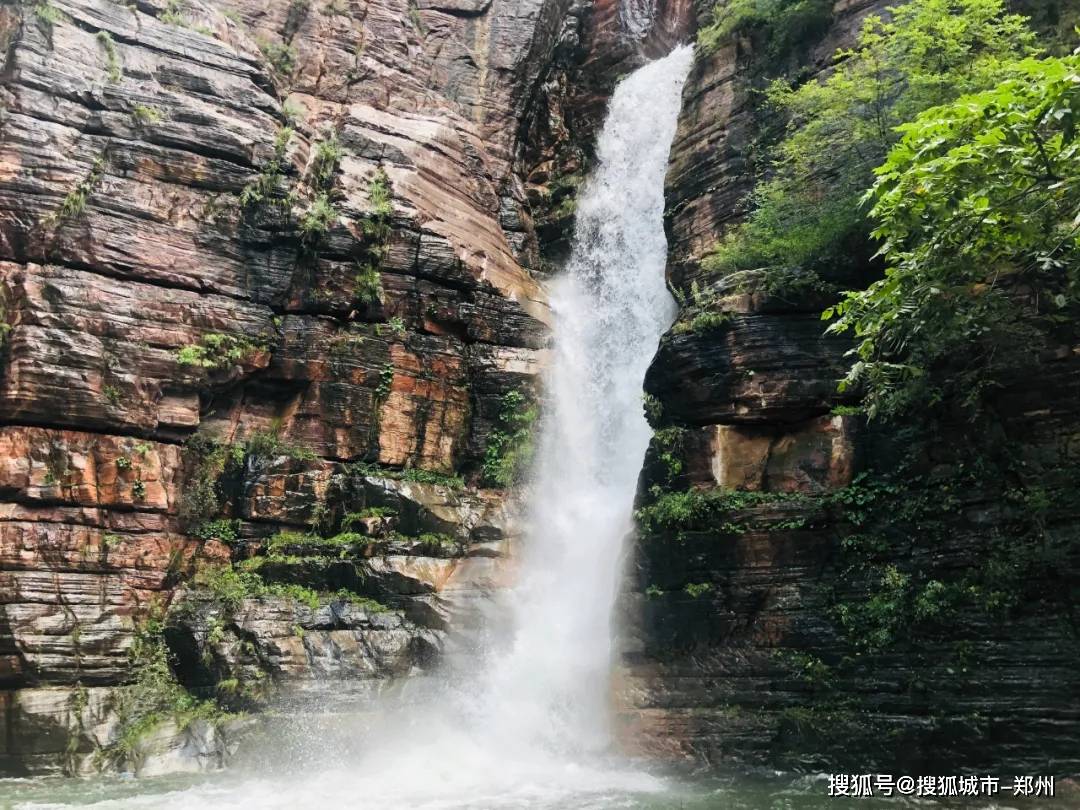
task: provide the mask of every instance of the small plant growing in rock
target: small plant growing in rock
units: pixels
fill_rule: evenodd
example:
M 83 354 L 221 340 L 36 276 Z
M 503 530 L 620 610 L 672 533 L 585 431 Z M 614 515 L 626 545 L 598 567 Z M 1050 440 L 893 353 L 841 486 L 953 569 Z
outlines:
M 655 427 L 663 422 L 663 406 L 660 400 L 652 394 L 643 394 L 643 406 L 648 422 Z
M 343 151 L 335 133 L 331 133 L 329 137 L 318 142 L 315 148 L 311 166 L 312 177 L 316 185 L 321 188 L 328 188 L 332 182 L 334 173 L 342 156 Z
M 245 443 L 244 448 L 247 455 L 256 458 L 273 458 L 281 456 L 286 456 L 295 460 L 311 461 L 318 458 L 317 454 L 309 448 L 298 444 L 291 444 L 284 441 L 280 438 L 281 424 L 272 424 L 269 430 L 253 432 Z
M 489 437 L 483 465 L 483 480 L 486 485 L 498 487 L 507 487 L 519 482 L 527 471 L 531 463 L 534 451 L 534 428 L 538 415 L 538 408 L 521 390 L 507 392 L 502 398 L 500 411 L 496 424 Z
M 303 108 L 291 100 L 286 99 L 282 104 L 281 108 L 281 112 L 288 126 L 294 127 L 303 120 Z
M 215 333 L 210 333 L 202 336 L 198 342 L 181 348 L 176 352 L 176 359 L 179 365 L 192 366 L 214 371 L 245 363 L 255 354 L 265 348 L 262 343 L 244 336 Z
M 381 275 L 377 268 L 370 263 L 361 264 L 357 262 L 354 279 L 353 296 L 356 301 L 363 304 L 372 304 L 377 303 L 382 299 L 383 291 Z
M 132 494 L 135 499 L 141 501 L 145 499 L 146 495 L 146 484 L 141 479 L 135 480 L 132 485 Z
M 296 67 L 297 53 L 294 47 L 284 43 L 272 42 L 265 40 L 258 40 L 257 45 L 278 78 L 283 80 L 291 77 Z
M 367 478 L 385 478 L 393 480 L 400 480 L 444 486 L 453 489 L 460 489 L 464 487 L 464 482 L 460 476 L 447 474 L 413 467 L 397 470 L 363 462 L 356 462 L 348 466 L 349 477 L 356 476 Z
M 696 599 L 712 591 L 713 587 L 711 583 L 697 583 L 699 584 L 689 583 L 684 588 L 684 592 L 692 598 Z
M 169 0 L 164 10 L 159 17 L 162 22 L 179 27 L 187 27 L 188 21 L 184 16 L 178 0 Z
M 300 230 L 305 241 L 313 241 L 328 231 L 337 219 L 338 211 L 331 201 L 327 192 L 321 192 L 311 204 L 300 221 Z
M 218 540 L 226 544 L 234 542 L 239 537 L 240 521 L 227 519 L 201 522 L 190 531 L 192 535 L 203 540 Z
M 375 393 L 377 401 L 382 402 L 386 400 L 390 393 L 394 377 L 395 376 L 393 363 L 387 363 L 380 372 L 379 379 L 380 381 Z
M 409 19 L 412 25 L 421 36 L 426 36 L 427 30 L 423 23 L 419 10 L 414 0 L 410 0 L 408 11 Z
M 50 41 L 50 48 L 52 45 L 51 39 L 54 26 L 66 20 L 66 15 L 46 0 L 43 2 L 36 3 L 33 7 L 33 14 L 39 26 L 47 35 Z
M 292 127 L 285 126 L 279 128 L 275 136 L 273 155 L 271 159 L 258 175 L 242 189 L 239 200 L 242 208 L 249 209 L 254 207 L 273 197 L 281 180 L 284 176 L 283 169 L 286 150 L 293 133 Z
M 94 160 L 90 171 L 85 178 L 81 181 L 65 196 L 57 210 L 46 218 L 45 224 L 49 226 L 57 226 L 81 215 L 84 211 L 90 195 L 101 182 L 105 166 L 105 159 L 102 155 Z
M 160 111 L 153 107 L 140 104 L 136 104 L 132 110 L 132 117 L 135 122 L 140 125 L 153 125 L 159 123 L 162 119 L 162 115 Z
M 388 220 L 393 213 L 389 180 L 385 170 L 380 167 L 375 173 L 369 184 L 369 201 L 372 207 L 372 217 L 378 220 Z M 378 228 L 373 224 L 368 224 L 369 228 Z
M 164 722 L 171 720 L 182 730 L 195 719 L 220 720 L 224 715 L 214 701 L 199 701 L 180 684 L 173 673 L 170 661 L 171 655 L 164 639 L 165 611 L 155 603 L 146 617 L 137 624 L 134 642 L 129 649 L 130 684 L 117 689 L 115 707 L 117 718 L 117 727 L 114 739 L 102 752 L 103 758 L 117 766 L 137 766 L 143 755 L 143 743 L 146 737 Z
M 187 526 L 197 526 L 214 519 L 222 509 L 225 492 L 220 482 L 227 473 L 237 473 L 244 463 L 247 453 L 243 446 L 220 443 L 204 435 L 196 434 L 185 443 L 183 451 L 185 479 L 179 511 L 181 518 Z
M 132 463 L 130 459 L 125 456 L 119 456 L 115 461 L 116 467 L 120 470 L 127 470 L 132 467 Z
M 388 245 L 391 234 L 392 203 L 388 177 L 383 169 L 378 168 L 368 186 L 369 202 L 371 213 L 361 222 L 364 233 L 368 240 L 364 248 L 365 260 L 356 262 L 356 272 L 354 284 L 354 297 L 357 302 L 363 304 L 374 304 L 381 300 L 383 291 L 379 269 L 389 250 Z
M 728 312 L 720 312 L 711 311 L 698 313 L 688 321 L 683 321 L 675 325 L 672 331 L 677 334 L 704 334 L 721 330 L 732 324 L 733 316 Z
M 108 31 L 101 30 L 97 32 L 96 39 L 103 49 L 106 56 L 107 72 L 108 78 L 111 83 L 118 83 L 122 77 L 122 70 L 117 50 L 113 39 L 111 35 Z

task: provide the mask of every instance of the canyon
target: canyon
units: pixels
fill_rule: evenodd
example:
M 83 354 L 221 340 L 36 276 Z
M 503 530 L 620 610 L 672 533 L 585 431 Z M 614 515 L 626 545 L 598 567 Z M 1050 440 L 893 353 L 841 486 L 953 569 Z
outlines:
M 616 81 L 692 36 L 713 5 L 703 0 L 306 0 L 269 4 L 232 0 L 54 0 L 0 6 L 5 58 L 0 101 L 0 774 L 87 774 L 104 768 L 148 774 L 219 768 L 256 732 L 260 710 L 288 695 L 333 693 L 336 684 L 383 685 L 432 675 L 482 601 L 506 585 L 522 534 L 522 475 L 552 353 L 551 284 L 570 254 L 579 191 L 596 160 L 595 143 Z M 719 280 L 726 328 L 705 333 L 679 328 L 694 316 L 702 258 L 743 210 L 757 139 L 768 125 L 756 103 L 762 43 L 748 36 L 693 58 L 666 179 L 667 281 L 680 307 L 645 376 L 646 409 L 655 432 L 637 489 L 645 513 L 655 492 L 741 493 L 709 520 L 675 527 L 645 520 L 633 544 L 617 609 L 615 728 L 625 750 L 685 766 L 763 766 L 808 770 L 879 763 L 929 771 L 966 767 L 1066 774 L 1080 768 L 1075 618 L 1047 599 L 998 619 L 971 610 L 889 652 L 866 656 L 836 622 L 838 605 L 873 601 L 879 584 L 845 554 L 854 500 L 867 488 L 891 535 L 885 562 L 898 570 L 957 571 L 979 563 L 988 536 L 1004 542 L 1034 521 L 1006 497 L 1040 480 L 1053 495 L 1037 526 L 1056 556 L 1052 586 L 1032 577 L 1028 590 L 1071 593 L 1080 569 L 1080 503 L 1054 495 L 1075 489 L 1080 351 L 1064 339 L 997 395 L 1001 430 L 986 445 L 1007 448 L 1025 465 L 1008 480 L 958 474 L 963 426 L 941 425 L 916 437 L 865 422 L 837 390 L 849 343 L 824 333 L 819 314 L 830 297 Z M 836 0 L 826 24 L 777 68 L 818 76 L 884 1 Z M 222 703 L 230 713 L 131 717 L 125 701 L 163 654 L 183 695 Z M 912 517 L 896 507 L 917 497 L 889 489 L 902 460 L 928 506 Z

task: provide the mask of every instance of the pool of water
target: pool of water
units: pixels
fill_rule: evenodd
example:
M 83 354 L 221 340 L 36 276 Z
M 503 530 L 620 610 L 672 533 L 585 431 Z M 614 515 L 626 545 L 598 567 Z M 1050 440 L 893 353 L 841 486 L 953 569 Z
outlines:
M 622 770 L 600 771 L 587 767 L 566 767 L 544 778 L 535 774 L 489 774 L 483 783 L 442 771 L 436 764 L 417 761 L 412 780 L 336 769 L 319 774 L 283 773 L 272 775 L 234 772 L 149 778 L 103 778 L 83 779 L 53 778 L 0 780 L 0 809 L 11 810 L 82 807 L 172 810 L 296 810 L 300 808 L 376 810 L 732 810 L 813 810 L 817 808 L 898 808 L 935 806 L 923 799 L 861 800 L 828 797 L 827 777 L 772 774 L 750 774 L 698 780 Z M 950 803 L 950 807 L 1003 809 L 1015 805 L 984 800 L 971 803 Z M 1065 807 L 1051 801 L 1042 806 Z

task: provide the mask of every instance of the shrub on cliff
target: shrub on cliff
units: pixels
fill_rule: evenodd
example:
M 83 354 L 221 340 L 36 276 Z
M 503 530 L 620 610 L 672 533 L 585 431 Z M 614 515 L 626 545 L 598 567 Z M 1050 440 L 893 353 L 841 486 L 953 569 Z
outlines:
M 1057 59 L 1026 59 L 1008 68 L 1008 77 L 994 88 L 929 110 L 899 129 L 903 136 L 878 171 L 878 180 L 867 197 L 887 268 L 885 277 L 861 292 L 851 292 L 824 316 L 839 315 L 831 331 L 851 331 L 858 337 L 857 360 L 843 384 L 864 386 L 870 413 L 892 413 L 953 398 L 972 408 L 1003 371 L 1028 360 L 1051 331 L 1074 324 L 1080 284 L 1080 141 L 1076 140 L 1080 111 L 1080 56 Z
M 757 185 L 750 198 L 752 209 L 745 223 L 733 230 L 705 260 L 706 269 L 723 273 L 764 267 L 786 269 L 800 267 L 833 271 L 860 258 L 869 230 L 860 198 L 873 181 L 873 172 L 899 137 L 896 128 L 925 109 L 994 85 L 1001 75 L 1004 65 L 1034 52 L 1034 40 L 1022 17 L 1005 13 L 1003 0 L 915 0 L 894 10 L 891 21 L 872 15 L 865 20 L 855 48 L 838 53 L 839 64 L 827 78 L 794 87 L 779 79 L 768 89 L 768 101 L 790 121 L 787 133 L 773 151 L 770 177 Z
M 800 45 L 813 40 L 827 29 L 832 19 L 833 3 L 829 0 L 723 0 L 714 6 L 698 35 L 698 46 L 707 52 L 714 50 L 736 37 L 758 33 L 765 43 L 764 55 L 774 60 L 790 53 Z

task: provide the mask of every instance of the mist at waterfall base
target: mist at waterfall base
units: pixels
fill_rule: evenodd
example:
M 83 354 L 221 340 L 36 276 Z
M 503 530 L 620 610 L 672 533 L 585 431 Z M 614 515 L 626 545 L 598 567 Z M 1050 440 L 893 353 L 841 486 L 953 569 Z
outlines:
M 638 474 L 651 433 L 643 415 L 641 383 L 659 339 L 676 313 L 663 279 L 667 247 L 662 224 L 664 180 L 692 49 L 682 47 L 637 71 L 616 87 L 597 147 L 597 164 L 579 199 L 573 250 L 566 270 L 550 290 L 556 329 L 536 463 L 529 488 L 526 538 L 515 552 L 517 582 L 490 605 L 491 623 L 483 649 L 449 656 L 441 690 L 424 698 L 422 689 L 402 686 L 402 699 L 386 703 L 325 735 L 310 720 L 285 731 L 281 738 L 307 739 L 307 745 L 275 758 L 275 767 L 192 778 L 85 783 L 79 792 L 36 796 L 29 785 L 18 806 L 39 807 L 100 802 L 99 807 L 272 809 L 277 808 L 578 808 L 711 806 L 695 791 L 672 803 L 677 789 L 612 754 L 610 712 L 613 645 L 612 617 Z

